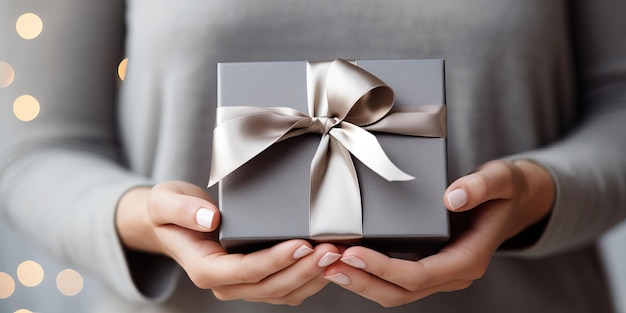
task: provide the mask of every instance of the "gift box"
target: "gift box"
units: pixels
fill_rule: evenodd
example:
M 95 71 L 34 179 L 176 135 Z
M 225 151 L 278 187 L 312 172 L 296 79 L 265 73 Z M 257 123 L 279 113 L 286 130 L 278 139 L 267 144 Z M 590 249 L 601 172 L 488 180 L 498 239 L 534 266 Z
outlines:
M 448 214 L 441 199 L 447 185 L 446 162 L 446 115 L 443 60 L 335 60 L 317 62 L 259 62 L 218 64 L 218 103 L 210 185 L 219 182 L 219 206 L 221 214 L 220 242 L 229 252 L 251 252 L 293 238 L 347 245 L 362 245 L 397 256 L 410 254 L 409 259 L 435 253 L 449 238 Z

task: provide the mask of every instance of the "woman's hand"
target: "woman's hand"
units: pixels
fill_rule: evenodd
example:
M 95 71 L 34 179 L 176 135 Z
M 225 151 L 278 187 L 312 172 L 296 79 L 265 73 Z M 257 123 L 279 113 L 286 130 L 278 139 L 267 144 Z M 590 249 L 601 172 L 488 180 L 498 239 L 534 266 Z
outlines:
M 495 251 L 502 243 L 530 226 L 539 222 L 549 214 L 554 198 L 554 183 L 548 172 L 538 165 L 527 161 L 518 161 L 514 163 L 502 161 L 492 161 L 480 167 L 476 172 L 460 178 L 450 185 L 444 194 L 444 204 L 452 212 L 466 211 L 467 217 L 464 229 L 453 236 L 449 244 L 436 254 L 417 261 L 412 261 L 390 258 L 378 252 L 362 247 L 350 247 L 344 253 L 340 261 L 326 269 L 326 278 L 364 297 L 372 300 L 386 307 L 392 307 L 412 302 L 438 292 L 465 289 L 484 274 Z
M 176 261 L 186 272 L 195 285 L 204 289 L 211 289 L 217 298 L 224 300 L 244 299 L 249 301 L 296 305 L 323 288 L 329 282 L 322 277 L 325 267 L 337 261 L 340 256 L 336 247 L 329 244 L 318 245 L 314 248 L 305 240 L 291 240 L 261 251 L 248 254 L 227 254 L 212 232 L 218 227 L 220 214 L 207 193 L 201 188 L 189 183 L 175 181 L 162 183 L 150 188 L 137 188 L 130 191 L 121 199 L 116 216 L 117 227 L 122 241 L 127 248 L 142 251 L 167 255 Z

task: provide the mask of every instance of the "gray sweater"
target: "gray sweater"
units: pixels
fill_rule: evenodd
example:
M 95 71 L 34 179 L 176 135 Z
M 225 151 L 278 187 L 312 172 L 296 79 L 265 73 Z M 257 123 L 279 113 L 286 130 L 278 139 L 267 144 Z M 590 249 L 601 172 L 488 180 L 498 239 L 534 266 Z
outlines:
M 122 250 L 114 226 L 114 210 L 119 197 L 131 187 L 172 179 L 186 180 L 205 187 L 208 177 L 216 95 L 216 62 L 234 61 L 349 59 L 446 58 L 447 102 L 449 109 L 449 179 L 459 177 L 487 160 L 504 157 L 533 159 L 549 169 L 557 184 L 557 200 L 540 237 L 516 238 L 527 244 L 497 253 L 484 277 L 464 291 L 438 294 L 391 311 L 398 312 L 611 312 L 603 271 L 594 248 L 596 239 L 626 216 L 626 31 L 626 2 L 617 0 L 572 1 L 512 0 L 441 1 L 432 0 L 364 1 L 215 0 L 211 1 L 112 0 L 108 1 L 0 1 L 0 58 L 13 66 L 17 76 L 12 85 L 0 91 L 0 217 L 59 258 L 88 268 L 111 288 L 104 289 L 93 309 L 100 312 L 153 311 L 166 312 L 374 312 L 383 308 L 331 284 L 298 308 L 213 300 L 210 291 L 196 290 L 172 260 Z M 32 41 L 17 37 L 14 21 L 26 11 L 36 12 L 44 22 L 43 34 Z M 26 93 L 38 98 L 42 111 L 31 123 L 17 120 L 10 109 L 14 99 Z M 122 56 L 130 59 L 125 82 L 116 81 L 116 67 Z

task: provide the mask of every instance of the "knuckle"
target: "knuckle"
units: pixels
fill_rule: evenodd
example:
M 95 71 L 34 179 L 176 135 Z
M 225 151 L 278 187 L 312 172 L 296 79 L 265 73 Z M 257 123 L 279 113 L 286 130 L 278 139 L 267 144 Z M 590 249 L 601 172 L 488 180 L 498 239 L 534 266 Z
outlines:
M 389 298 L 383 299 L 377 302 L 381 305 L 386 308 L 391 308 L 400 306 L 405 304 L 411 301 L 408 296 L 407 294 L 400 294 Z
M 487 269 L 482 266 L 475 266 L 475 267 L 471 269 L 468 273 L 469 273 L 469 277 L 471 280 L 475 280 L 479 279 L 483 277 Z
M 185 260 L 184 262 L 180 262 L 180 264 L 191 281 L 195 286 L 201 289 L 209 289 L 213 287 L 212 283 L 214 280 L 210 275 L 203 271 L 197 269 L 201 268 L 196 260 Z
M 277 272 L 285 267 L 284 261 L 285 257 L 281 258 L 279 254 L 271 254 L 268 261 L 258 262 L 258 260 L 251 255 L 247 255 L 240 259 L 238 265 L 234 267 L 235 270 L 233 275 L 239 282 L 246 283 L 258 283 L 260 282 L 270 275 Z
M 297 274 L 298 275 L 297 277 L 299 281 L 309 281 L 317 276 L 322 277 L 323 269 L 317 269 L 319 270 L 313 269 L 307 269 L 302 271 Z M 327 281 L 324 278 L 323 281 Z
M 473 192 L 478 199 L 484 199 L 489 193 L 492 188 L 492 184 L 489 178 L 486 174 L 481 172 L 478 172 L 473 175 L 470 175 L 468 183 L 472 188 Z
M 171 208 L 173 216 L 173 218 L 177 221 L 185 221 L 188 214 L 187 209 L 191 206 L 187 197 L 177 197 L 176 202 L 175 200 L 173 208 Z
M 506 179 L 507 179 L 514 182 L 517 180 L 519 175 L 521 175 L 521 171 L 520 171 L 518 166 L 510 162 L 505 161 L 501 160 L 495 161 L 495 163 L 500 167 L 502 172 Z
M 467 277 L 465 278 L 468 278 L 472 280 L 476 280 L 482 278 L 486 272 L 489 263 L 489 259 L 483 258 L 474 258 L 476 259 L 471 259 L 466 265 L 466 269 Z
M 277 255 L 276 257 L 272 258 L 270 269 L 271 272 L 275 272 L 281 270 L 289 265 L 288 261 L 281 255 Z
M 486 193 L 496 187 L 497 181 L 503 178 L 510 181 L 517 175 L 517 166 L 509 162 L 502 160 L 494 160 L 496 161 L 491 161 L 481 166 L 472 174 L 467 176 L 467 182 L 478 192 L 482 192 Z M 495 173 L 499 173 L 495 176 L 499 179 L 492 177 Z
M 147 203 L 147 211 L 148 215 L 151 220 L 155 220 L 156 218 L 157 211 L 159 207 L 159 202 L 157 199 L 157 197 L 153 196 L 153 192 L 152 191 L 148 198 Z
M 259 273 L 254 271 L 246 270 L 241 270 L 236 273 L 238 280 L 244 283 L 257 283 L 261 281 L 264 277 Z
M 511 171 L 511 169 L 512 163 L 509 162 L 504 160 L 498 159 L 499 160 L 494 160 L 489 162 L 486 164 L 487 166 L 498 167 L 505 170 L 510 171 Z
M 272 304 L 281 305 L 294 306 L 294 307 L 299 305 L 305 300 L 297 297 L 287 297 L 283 298 L 266 298 L 260 301 Z
M 244 283 L 257 283 L 261 281 L 264 277 L 258 269 L 258 266 L 249 266 L 252 261 L 249 256 L 244 256 L 243 258 L 239 259 L 238 264 L 231 269 L 232 276 L 237 282 Z
M 464 281 L 460 281 L 456 287 L 457 288 L 454 290 L 452 291 L 461 290 L 468 288 L 473 284 L 473 280 L 462 280 Z
M 270 253 L 271 262 L 268 265 L 268 270 L 271 272 L 275 272 L 280 270 L 290 265 L 292 263 L 291 262 L 290 258 L 285 258 L 285 253 L 281 246 L 275 246 L 271 248 Z
M 269 298 L 280 299 L 285 297 L 289 294 L 290 290 L 288 290 L 283 286 L 266 286 L 262 288 L 261 289 L 261 297 L 264 298 Z
M 299 306 L 304 300 L 304 299 L 297 297 L 299 298 L 293 297 L 288 297 L 287 299 L 286 297 L 284 304 L 291 306 Z
M 378 277 L 389 277 L 390 273 L 391 267 L 387 266 L 382 266 L 376 269 L 373 269 L 373 274 Z
M 189 274 L 189 277 L 193 284 L 197 287 L 201 289 L 209 289 L 212 287 L 212 283 L 211 285 L 210 280 L 205 277 L 196 275 L 193 275 Z
M 452 292 L 466 289 L 472 285 L 473 281 L 474 280 L 460 280 L 453 283 L 452 283 L 442 290 L 440 291 L 447 292 Z
M 404 288 L 410 291 L 417 291 L 423 289 L 427 284 L 426 271 L 422 263 L 417 262 L 416 265 L 415 270 L 410 273 L 411 278 L 407 285 Z
M 212 291 L 215 298 L 222 301 L 227 301 L 236 300 L 236 298 L 231 295 L 227 292 L 223 291 L 224 290 L 217 288 L 212 289 Z
M 410 291 L 417 291 L 423 289 L 426 283 L 425 284 L 425 279 L 421 278 L 417 278 L 410 281 L 405 288 L 406 289 Z
M 358 294 L 367 294 L 369 290 L 369 284 L 365 283 L 366 284 L 354 284 L 352 287 L 353 292 L 354 292 Z
M 470 262 L 467 264 L 465 274 L 467 272 L 466 277 L 472 280 L 476 280 L 482 278 L 484 275 L 486 271 L 487 266 L 487 262 L 485 262 L 481 260 L 475 260 L 477 261 Z
M 459 257 L 463 263 L 462 267 L 463 271 L 463 277 L 468 279 L 475 280 L 479 279 L 483 277 L 487 269 L 489 262 L 489 258 L 479 257 L 478 254 L 473 247 L 469 246 L 462 246 L 458 253 L 462 254 Z

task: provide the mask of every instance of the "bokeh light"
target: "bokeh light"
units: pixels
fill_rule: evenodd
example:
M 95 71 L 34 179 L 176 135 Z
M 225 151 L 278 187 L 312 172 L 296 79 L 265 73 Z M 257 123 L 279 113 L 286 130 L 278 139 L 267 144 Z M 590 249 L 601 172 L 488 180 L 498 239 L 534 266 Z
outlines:
M 128 58 L 124 58 L 124 59 L 120 61 L 118 68 L 118 74 L 119 78 L 123 81 L 125 80 L 126 73 L 128 62 Z
M 4 272 L 0 272 L 0 299 L 6 299 L 8 298 L 14 293 L 15 289 L 15 282 L 12 277 L 8 274 Z
M 56 283 L 57 287 L 61 293 L 66 296 L 74 296 L 81 292 L 84 283 L 81 275 L 77 271 L 70 269 L 65 269 L 58 274 L 56 279 Z
M 22 95 L 15 100 L 13 106 L 13 111 L 15 116 L 20 120 L 26 122 L 31 121 L 37 117 L 40 111 L 40 105 L 37 99 L 32 96 L 28 95 Z
M 32 260 L 28 260 L 23 262 L 18 266 L 17 271 L 17 277 L 21 284 L 27 287 L 34 287 L 38 285 L 43 281 L 44 275 L 44 271 L 40 264 Z
M 28 40 L 33 39 L 39 36 L 43 29 L 43 23 L 40 17 L 33 13 L 25 13 L 19 17 L 16 23 L 16 29 L 18 34 L 23 38 Z
M 33 313 L 33 312 L 26 309 L 20 309 L 14 312 L 15 313 Z
M 12 67 L 9 63 L 2 61 L 0 61 L 0 88 L 5 88 L 9 86 L 13 82 L 15 75 L 14 69 Z

